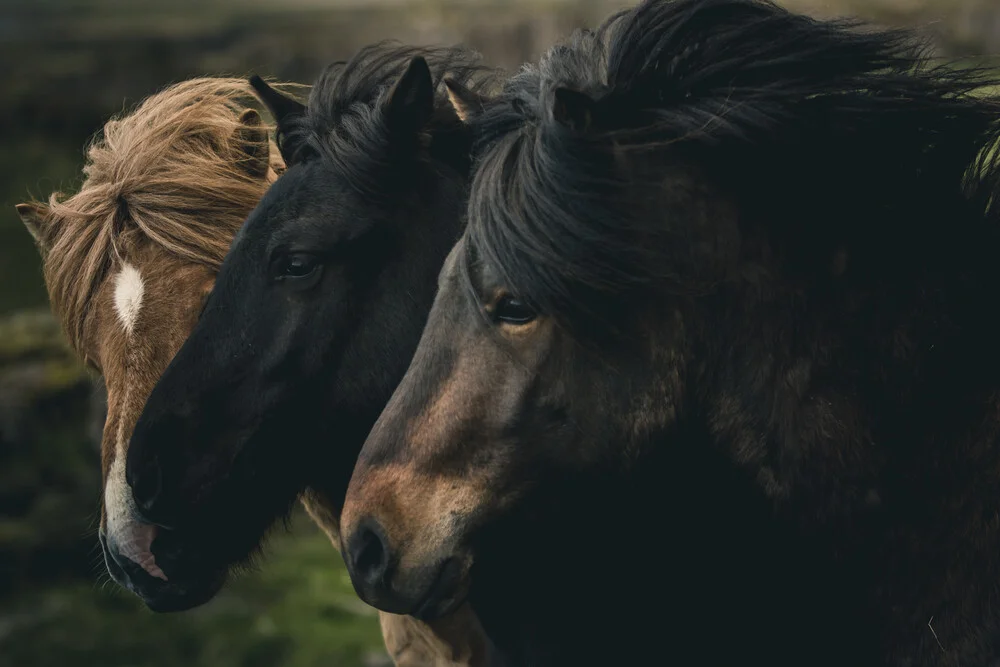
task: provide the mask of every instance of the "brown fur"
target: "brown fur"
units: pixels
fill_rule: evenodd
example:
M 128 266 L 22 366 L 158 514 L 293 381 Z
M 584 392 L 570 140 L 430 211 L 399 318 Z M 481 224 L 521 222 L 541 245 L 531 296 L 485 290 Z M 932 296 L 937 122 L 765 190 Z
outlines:
M 243 79 L 204 78 L 185 81 L 148 98 L 133 112 L 111 120 L 88 148 L 83 183 L 78 193 L 66 198 L 60 193 L 51 194 L 48 204 L 36 202 L 18 205 L 18 211 L 39 247 L 52 308 L 78 355 L 103 375 L 108 391 L 108 412 L 102 448 L 105 475 L 115 456 L 118 440 L 126 440 L 151 388 L 193 326 L 201 303 L 238 227 L 283 167 L 276 150 L 270 150 L 266 134 L 260 136 L 260 116 L 243 112 L 255 104 L 252 91 Z M 146 292 L 137 335 L 129 342 L 114 312 L 112 278 L 126 261 L 140 268 Z M 258 163 L 263 158 L 269 169 L 263 171 Z M 247 139 L 263 142 L 253 147 Z
M 1000 655 L 1000 446 L 996 421 L 1000 371 L 996 318 L 998 227 L 997 99 L 977 94 L 983 80 L 964 69 L 932 66 L 903 35 L 810 20 L 759 0 L 647 0 L 591 34 L 578 35 L 508 81 L 502 94 L 470 122 L 479 146 L 460 267 L 447 265 L 413 362 L 362 449 L 345 501 L 344 543 L 384 547 L 350 565 L 363 597 L 391 609 L 414 604 L 429 618 L 462 582 L 442 576 L 419 588 L 390 569 L 409 558 L 411 572 L 447 567 L 453 554 L 475 558 L 471 598 L 497 649 L 514 664 L 766 664 L 774 666 L 995 666 Z M 419 499 L 444 492 L 454 472 L 487 482 L 469 522 L 426 516 Z M 440 545 L 419 544 L 423 568 L 403 551 L 415 533 Z M 379 469 L 391 470 L 397 488 L 373 484 Z M 507 330 L 535 317 L 523 336 Z M 494 303 L 500 289 L 518 298 Z M 429 493 L 423 476 L 441 480 Z M 413 424 L 434 424 L 431 437 Z
M 263 108 L 244 79 L 200 78 L 176 84 L 145 100 L 135 110 L 108 122 L 103 132 L 88 148 L 83 185 L 69 198 L 55 192 L 48 201 L 19 204 L 16 209 L 40 248 L 51 304 L 78 356 L 103 375 L 108 391 L 108 412 L 102 441 L 102 472 L 105 478 L 116 456 L 123 456 L 132 429 L 154 384 L 189 334 L 235 234 L 267 188 L 285 167 L 256 110 Z M 411 618 L 382 614 L 381 623 L 387 647 L 397 665 L 486 665 L 482 631 L 468 607 L 432 627 Z M 140 269 L 144 288 L 142 310 L 131 335 L 127 335 L 115 313 L 113 278 L 126 262 Z M 302 498 L 308 512 L 339 548 L 338 503 L 310 491 Z M 102 506 L 102 527 L 107 518 Z
M 408 616 L 401 616 L 380 612 L 380 624 L 387 649 L 396 665 L 419 667 L 455 667 L 485 665 L 491 664 L 485 634 L 477 618 L 467 604 L 456 612 L 440 619 L 424 622 Z
M 78 193 L 66 199 L 59 193 L 51 195 L 45 214 L 34 227 L 40 246 L 45 249 L 45 276 L 53 307 L 76 350 L 86 355 L 84 335 L 89 306 L 128 239 L 137 237 L 162 248 L 167 254 L 213 269 L 221 263 L 237 229 L 283 166 L 277 150 L 265 150 L 271 168 L 265 180 L 260 177 L 258 148 L 246 142 L 246 133 L 259 128 L 241 124 L 241 113 L 254 100 L 251 89 L 244 80 L 219 78 L 185 81 L 145 100 L 134 112 L 110 121 L 88 149 L 84 183 Z

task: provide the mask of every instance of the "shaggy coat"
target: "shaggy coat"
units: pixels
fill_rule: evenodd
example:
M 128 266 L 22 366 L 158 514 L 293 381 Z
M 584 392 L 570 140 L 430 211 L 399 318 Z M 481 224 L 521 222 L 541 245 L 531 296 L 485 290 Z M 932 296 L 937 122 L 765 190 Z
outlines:
M 1000 244 L 1000 100 L 978 89 L 993 82 L 982 71 L 935 66 L 908 35 L 798 16 L 763 0 L 649 0 L 549 51 L 488 99 L 453 85 L 452 99 L 474 133 L 476 161 L 466 233 L 452 252 L 414 361 L 362 448 L 340 523 L 346 544 L 358 547 L 348 565 L 363 598 L 385 609 L 419 600 L 430 618 L 469 596 L 487 631 L 512 664 L 729 664 L 986 667 L 1000 660 L 1000 322 L 996 314 Z

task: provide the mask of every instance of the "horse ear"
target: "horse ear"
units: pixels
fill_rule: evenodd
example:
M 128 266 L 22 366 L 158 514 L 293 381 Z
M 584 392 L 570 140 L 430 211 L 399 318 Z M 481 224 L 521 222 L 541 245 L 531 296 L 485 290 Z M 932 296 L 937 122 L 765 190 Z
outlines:
M 263 179 L 267 175 L 269 167 L 270 149 L 267 131 L 263 128 L 261 116 L 255 109 L 247 108 L 241 114 L 238 120 L 240 126 L 237 131 L 240 150 L 246 155 L 246 159 L 241 161 L 241 165 L 251 177 Z
M 287 144 L 281 137 L 289 121 L 306 113 L 307 109 L 305 105 L 298 101 L 279 92 L 267 84 L 262 78 L 255 74 L 249 78 L 249 82 L 274 118 L 279 131 L 279 148 L 282 158 L 288 166 L 293 163 L 296 152 L 296 146 Z
M 287 122 L 293 116 L 306 114 L 306 106 L 300 102 L 279 92 L 270 86 L 259 76 L 255 74 L 249 78 L 249 82 L 274 118 L 276 123 L 280 126 Z
M 585 133 L 591 126 L 593 121 L 595 101 L 587 94 L 567 88 L 560 87 L 555 90 L 552 111 L 553 120 L 580 134 Z
M 461 122 L 468 122 L 481 114 L 485 105 L 487 98 L 457 82 L 451 79 L 444 80 L 449 100 Z
M 434 111 L 434 84 L 429 66 L 423 57 L 417 56 L 411 60 L 406 70 L 393 87 L 389 95 L 385 110 L 386 123 L 392 132 L 417 132 L 428 122 Z
M 48 208 L 45 204 L 39 202 L 19 203 L 15 207 L 18 214 L 28 231 L 32 236 L 41 253 L 44 255 L 47 249 L 44 244 L 44 235 L 43 231 Z

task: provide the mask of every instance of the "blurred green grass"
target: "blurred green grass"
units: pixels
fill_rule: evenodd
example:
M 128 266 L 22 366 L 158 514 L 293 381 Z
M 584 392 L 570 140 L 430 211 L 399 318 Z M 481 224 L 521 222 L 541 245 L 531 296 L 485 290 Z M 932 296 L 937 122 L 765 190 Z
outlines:
M 323 534 L 298 510 L 292 520 L 292 533 L 278 533 L 271 539 L 261 568 L 233 579 L 217 598 L 200 608 L 179 614 L 153 614 L 137 598 L 119 589 L 102 574 L 104 583 L 83 582 L 40 589 L 0 602 L 0 664 L 19 667 L 50 667 L 54 665 L 99 665 L 103 667 L 177 667 L 189 665 L 210 665 L 217 667 L 369 667 L 387 664 L 375 611 L 357 599 L 341 560 Z M 95 558 L 95 573 L 104 566 Z

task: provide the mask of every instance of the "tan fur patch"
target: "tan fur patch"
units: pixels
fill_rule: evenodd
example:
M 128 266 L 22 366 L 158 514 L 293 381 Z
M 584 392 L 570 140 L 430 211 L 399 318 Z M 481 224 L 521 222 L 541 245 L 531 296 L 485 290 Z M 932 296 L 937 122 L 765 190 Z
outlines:
M 436 558 L 443 546 L 450 542 L 455 531 L 455 524 L 472 515 L 483 503 L 486 495 L 486 485 L 474 479 L 434 476 L 416 472 L 412 466 L 391 464 L 367 469 L 360 488 L 350 494 L 356 498 L 370 498 L 371 502 L 352 503 L 346 507 L 342 525 L 352 529 L 362 518 L 351 513 L 352 508 L 363 507 L 378 519 L 390 542 L 389 547 L 402 553 L 400 569 L 422 566 L 428 559 Z
M 426 623 L 411 617 L 395 615 L 381 612 L 379 618 L 387 650 L 397 667 L 485 667 L 489 666 L 487 641 L 481 625 L 467 602 L 453 613 L 445 617 Z

